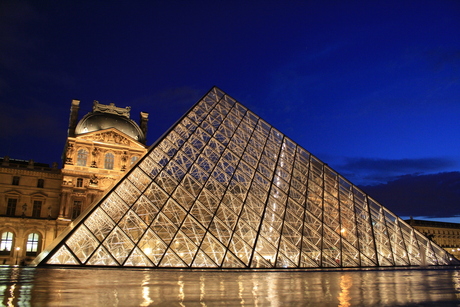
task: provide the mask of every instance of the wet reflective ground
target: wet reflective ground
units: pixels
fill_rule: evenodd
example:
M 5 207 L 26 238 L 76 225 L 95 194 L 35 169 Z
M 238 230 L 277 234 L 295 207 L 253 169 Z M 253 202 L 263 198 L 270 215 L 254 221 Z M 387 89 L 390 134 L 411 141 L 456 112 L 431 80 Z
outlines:
M 460 270 L 401 270 L 379 271 L 293 272 L 209 272 L 162 270 L 96 269 L 20 268 L 2 266 L 0 270 L 0 303 L 4 306 L 460 306 Z

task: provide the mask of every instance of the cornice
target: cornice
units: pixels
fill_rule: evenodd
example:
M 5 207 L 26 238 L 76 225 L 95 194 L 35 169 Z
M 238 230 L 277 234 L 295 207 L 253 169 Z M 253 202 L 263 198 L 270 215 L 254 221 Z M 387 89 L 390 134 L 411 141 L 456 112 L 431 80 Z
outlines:
M 85 133 L 72 138 L 75 142 L 80 141 L 87 142 L 91 144 L 99 144 L 109 146 L 131 147 L 135 146 L 141 149 L 147 149 L 146 145 L 142 144 L 126 134 L 117 129 L 112 127 L 112 128 Z
M 0 167 L 0 173 L 7 173 L 24 175 L 33 176 L 43 176 L 43 174 L 45 174 L 47 178 L 53 178 L 60 179 L 60 177 L 62 177 L 60 169 L 55 170 L 51 171 L 41 170 L 22 168 L 10 167 Z
M 99 170 L 93 172 L 82 170 L 63 169 L 62 171 L 62 175 L 65 176 L 77 176 L 85 178 L 90 178 L 91 176 L 98 175 L 98 177 L 106 176 L 107 177 L 111 177 L 115 176 L 117 177 L 121 175 L 126 173 L 127 172 L 109 170 L 103 169 L 86 167 L 90 170 Z

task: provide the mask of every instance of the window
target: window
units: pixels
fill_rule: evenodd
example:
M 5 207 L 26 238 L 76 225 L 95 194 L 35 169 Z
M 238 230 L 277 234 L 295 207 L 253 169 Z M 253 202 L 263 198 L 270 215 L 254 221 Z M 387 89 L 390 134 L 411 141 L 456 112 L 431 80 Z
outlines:
M 41 215 L 42 201 L 38 200 L 34 200 L 33 203 L 33 209 L 32 216 L 35 217 L 40 217 Z
M 13 198 L 8 198 L 7 204 L 7 208 L 6 215 L 10 216 L 14 216 L 16 212 L 17 199 Z
M 26 256 L 34 256 L 36 255 L 38 251 L 39 239 L 39 234 L 35 233 L 32 233 L 28 235 L 28 237 L 26 245 Z
M 77 155 L 77 165 L 80 166 L 86 166 L 87 163 L 88 151 L 87 151 L 84 149 L 79 149 Z
M 20 177 L 18 176 L 13 176 L 12 185 L 19 185 L 19 183 Z
M 9 232 L 3 232 L 1 236 L 0 247 L 0 255 L 9 255 L 12 249 L 13 241 L 13 233 Z
M 104 168 L 107 169 L 113 169 L 114 163 L 114 155 L 112 153 L 108 153 L 105 155 Z
M 74 203 L 72 213 L 72 220 L 76 219 L 80 214 L 81 213 L 82 201 L 74 201 Z
M 77 187 L 82 187 L 83 185 L 83 179 L 81 178 L 77 178 L 76 188 Z
M 131 161 L 131 165 L 135 163 L 139 158 L 138 156 L 132 156 Z
M 38 179 L 37 186 L 39 188 L 44 188 L 44 179 Z

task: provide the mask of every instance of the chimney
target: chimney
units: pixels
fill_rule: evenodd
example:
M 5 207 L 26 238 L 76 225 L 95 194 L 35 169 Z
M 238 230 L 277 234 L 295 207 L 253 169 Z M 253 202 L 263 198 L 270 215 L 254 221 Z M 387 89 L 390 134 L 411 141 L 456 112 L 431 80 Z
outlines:
M 80 100 L 72 100 L 71 105 L 69 122 L 68 135 L 68 137 L 74 137 L 75 135 L 75 130 L 78 120 L 78 114 L 80 102 Z
M 149 113 L 145 112 L 140 112 L 140 125 L 141 131 L 142 131 L 144 135 L 144 139 L 143 143 L 145 144 L 147 140 L 148 121 L 148 117 Z

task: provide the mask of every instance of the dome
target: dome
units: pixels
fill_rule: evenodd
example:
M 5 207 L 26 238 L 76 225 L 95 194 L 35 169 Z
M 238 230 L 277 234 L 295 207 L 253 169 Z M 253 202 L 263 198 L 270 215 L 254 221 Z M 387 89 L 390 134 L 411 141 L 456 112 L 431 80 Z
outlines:
M 99 112 L 93 112 L 84 116 L 79 122 L 76 127 L 75 132 L 76 135 L 112 128 L 114 128 L 120 131 L 134 139 L 139 142 L 144 143 L 145 141 L 145 135 L 137 124 L 137 123 L 127 117 L 114 114 Z

